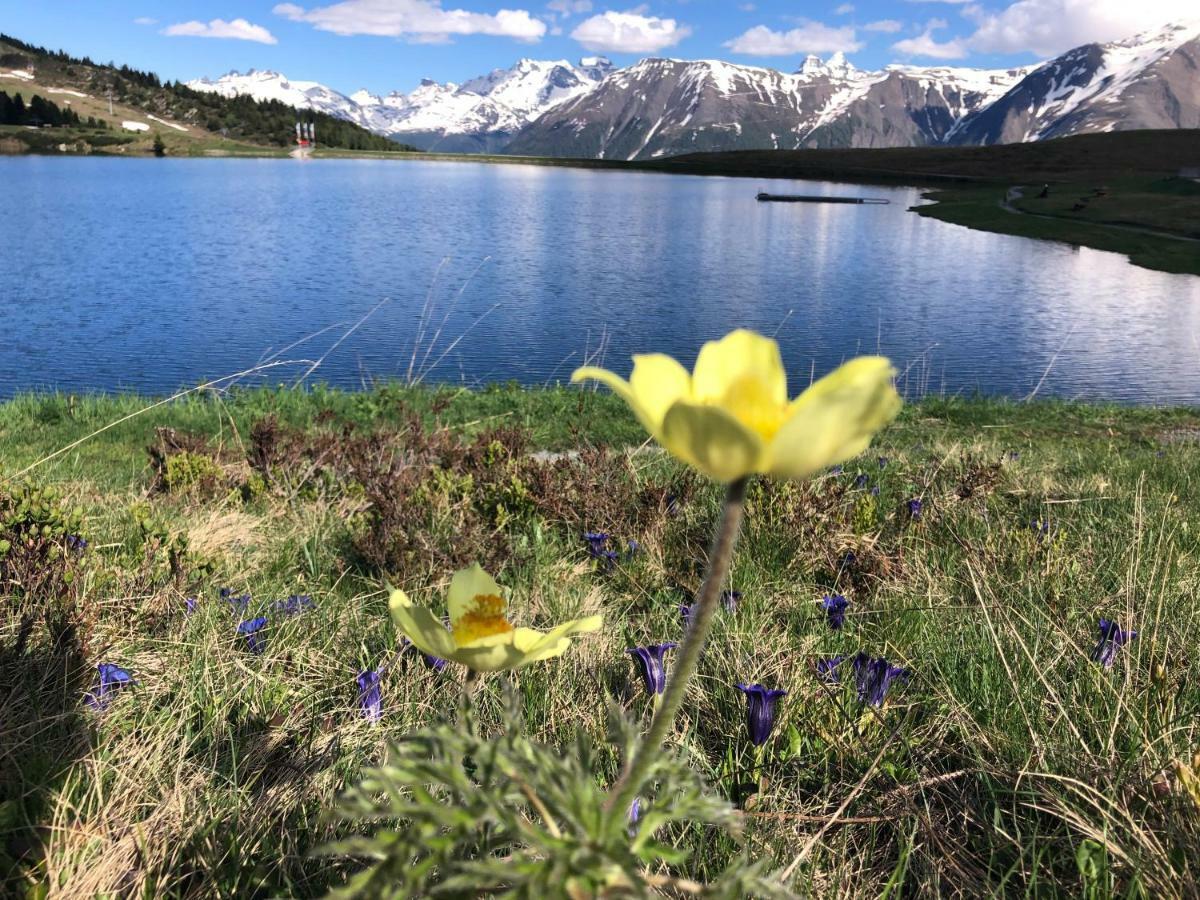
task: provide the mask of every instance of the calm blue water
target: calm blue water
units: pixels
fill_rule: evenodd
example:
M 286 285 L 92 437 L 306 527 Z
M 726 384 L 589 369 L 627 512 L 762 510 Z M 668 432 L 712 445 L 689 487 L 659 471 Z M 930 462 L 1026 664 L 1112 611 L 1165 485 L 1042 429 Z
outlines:
M 976 392 L 1025 396 L 1044 378 L 1040 394 L 1139 402 L 1200 403 L 1200 278 L 1156 273 L 1130 266 L 1122 256 L 976 232 L 920 218 L 905 209 L 920 198 L 915 190 L 454 163 L 350 161 L 61 159 L 0 157 L 0 219 L 0 397 L 31 388 L 163 392 L 251 368 L 292 343 L 330 327 L 277 359 L 324 361 L 313 377 L 343 387 L 408 373 L 425 306 L 427 324 L 414 369 L 436 380 L 469 383 L 513 379 L 533 385 L 564 378 L 591 352 L 623 372 L 633 351 L 661 350 L 690 361 L 700 343 L 741 325 L 778 335 L 797 388 L 851 354 L 880 350 L 899 362 L 907 392 Z M 888 196 L 888 207 L 758 204 L 760 190 Z M 298 378 L 309 364 L 297 361 L 243 380 L 281 382 Z M 346 329 L 386 298 L 388 302 L 335 348 Z

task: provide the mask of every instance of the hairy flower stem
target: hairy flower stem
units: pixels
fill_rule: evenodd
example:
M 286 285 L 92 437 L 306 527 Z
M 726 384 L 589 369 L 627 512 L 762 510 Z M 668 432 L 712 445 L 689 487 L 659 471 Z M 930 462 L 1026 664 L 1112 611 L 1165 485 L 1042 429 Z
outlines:
M 662 746 L 682 704 L 688 684 L 696 670 L 718 606 L 722 590 L 732 562 L 733 553 L 741 527 L 748 479 L 744 478 L 729 484 L 722 514 L 711 549 L 708 570 L 692 611 L 691 624 L 681 645 L 670 677 L 647 732 L 637 746 L 610 792 L 605 808 L 610 817 L 616 810 L 622 815 L 628 810 L 644 784 L 646 777 L 662 750 Z

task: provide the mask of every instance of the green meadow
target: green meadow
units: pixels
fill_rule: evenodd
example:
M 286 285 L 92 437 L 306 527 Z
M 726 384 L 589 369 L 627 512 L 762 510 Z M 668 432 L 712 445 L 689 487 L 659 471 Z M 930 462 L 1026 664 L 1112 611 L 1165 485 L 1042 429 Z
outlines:
M 363 393 L 261 389 L 193 395 L 167 403 L 129 396 L 21 396 L 0 406 L 0 894 L 35 897 L 317 897 L 345 886 L 369 861 L 330 844 L 412 826 L 404 816 L 367 819 L 332 813 L 348 789 L 424 729 L 459 720 L 462 673 L 453 664 L 439 671 L 401 644 L 388 612 L 388 583 L 440 614 L 451 573 L 477 560 L 511 592 L 513 621 L 540 628 L 582 614 L 604 616 L 602 630 L 577 637 L 565 654 L 474 687 L 473 724 L 485 738 L 511 726 L 513 710 L 546 760 L 574 759 L 585 737 L 596 784 L 614 781 L 623 755 L 609 737 L 610 704 L 636 729 L 646 727 L 653 707 L 627 649 L 683 639 L 680 609 L 700 588 L 722 490 L 653 447 L 623 404 L 604 391 L 380 387 Z M 932 397 L 909 405 L 863 456 L 805 482 L 752 481 L 728 587 L 741 598 L 722 609 L 667 746 L 728 814 L 728 828 L 671 820 L 653 836 L 663 851 L 634 880 L 578 896 L 1061 897 L 1195 897 L 1200 895 L 1200 685 L 1196 649 L 1200 644 L 1200 410 Z M 818 675 L 817 661 L 862 652 L 908 670 L 877 707 L 861 701 L 847 662 L 838 681 Z M 758 751 L 749 742 L 741 682 L 785 690 L 771 737 Z M 523 790 L 520 817 L 534 829 L 570 830 L 532 772 L 504 775 Z M 521 840 L 489 841 L 487 815 L 443 828 L 480 832 L 472 852 L 485 861 L 526 860 Z M 1110 668 L 1093 659 L 1102 617 L 1138 634 L 1115 651 Z M 355 676 L 380 671 L 381 720 L 363 716 Z M 134 680 L 93 706 L 99 663 L 121 666 Z M 843 628 L 831 628 L 820 599 L 840 593 L 849 601 Z M 257 653 L 237 625 L 260 615 L 268 618 Z M 724 872 L 757 863 L 754 887 L 730 887 Z M 583 534 L 601 531 L 611 557 L 595 556 Z M 289 611 L 274 604 L 303 594 L 313 602 Z M 478 896 L 482 891 L 446 888 L 430 896 Z

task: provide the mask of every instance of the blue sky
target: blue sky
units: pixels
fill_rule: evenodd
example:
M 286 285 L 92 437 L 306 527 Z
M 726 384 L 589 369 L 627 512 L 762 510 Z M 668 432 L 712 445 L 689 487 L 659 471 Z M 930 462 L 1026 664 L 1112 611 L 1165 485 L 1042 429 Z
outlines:
M 1200 15 L 1198 0 L 863 0 L 812 2 L 789 0 L 654 0 L 646 3 L 612 5 L 601 0 L 323 0 L 206 0 L 0 0 L 0 30 L 31 42 L 157 72 L 169 79 L 215 76 L 232 69 L 269 68 L 348 92 L 364 87 L 374 92 L 412 89 L 422 77 L 459 82 L 525 56 L 548 59 L 604 54 L 620 65 L 651 55 L 724 59 L 791 71 L 808 52 L 826 56 L 840 49 L 859 67 L 876 68 L 891 62 L 1002 67 L 1044 59 L 1084 42 L 1122 38 L 1147 28 Z

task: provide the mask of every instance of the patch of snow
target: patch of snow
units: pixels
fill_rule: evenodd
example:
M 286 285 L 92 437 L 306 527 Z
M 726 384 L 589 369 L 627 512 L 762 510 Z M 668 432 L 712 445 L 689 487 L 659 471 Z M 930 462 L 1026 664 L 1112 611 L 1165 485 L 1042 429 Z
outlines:
M 124 130 L 134 132 L 150 132 L 150 126 L 146 123 L 135 121 L 124 121 L 120 124 Z
M 15 78 L 21 80 L 30 81 L 34 80 L 34 75 L 29 72 L 21 70 L 12 70 L 5 72 L 0 72 L 0 77 L 6 77 Z
M 187 133 L 189 129 L 185 127 L 157 117 L 153 115 L 147 114 L 147 118 L 151 120 L 181 132 Z
M 52 94 L 67 95 L 79 98 L 88 98 L 89 95 L 78 91 L 68 89 L 56 88 L 46 88 L 47 93 Z

